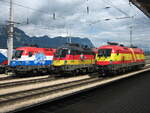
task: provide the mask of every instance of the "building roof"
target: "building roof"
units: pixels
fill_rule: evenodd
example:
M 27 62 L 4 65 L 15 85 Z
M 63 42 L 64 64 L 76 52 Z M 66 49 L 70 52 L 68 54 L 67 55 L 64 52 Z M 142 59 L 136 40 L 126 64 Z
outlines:
M 150 0 L 130 0 L 130 2 L 131 2 L 138 8 L 146 15 L 150 18 Z

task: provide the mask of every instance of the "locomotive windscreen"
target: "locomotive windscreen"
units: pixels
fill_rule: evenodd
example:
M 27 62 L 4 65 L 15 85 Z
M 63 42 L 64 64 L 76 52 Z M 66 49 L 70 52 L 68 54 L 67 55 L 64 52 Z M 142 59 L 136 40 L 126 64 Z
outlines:
M 21 56 L 23 52 L 23 50 L 16 50 L 14 54 L 13 53 L 13 58 L 21 58 Z
M 98 56 L 100 57 L 104 57 L 102 56 L 107 57 L 111 56 L 111 53 L 112 49 L 99 49 L 98 52 Z
M 68 53 L 68 49 L 58 49 L 55 54 L 55 57 L 60 57 L 61 58 L 65 57 Z

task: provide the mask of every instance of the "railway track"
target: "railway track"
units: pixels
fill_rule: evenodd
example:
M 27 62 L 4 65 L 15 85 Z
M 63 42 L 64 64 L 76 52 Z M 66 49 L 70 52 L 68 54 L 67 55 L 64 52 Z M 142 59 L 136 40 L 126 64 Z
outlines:
M 60 78 L 60 76 L 59 78 L 59 79 L 57 78 L 57 79 L 53 77 L 50 77 L 50 75 L 45 75 L 43 76 L 32 77 L 22 78 L 15 78 L 10 76 L 8 77 L 3 78 L 5 79 L 0 79 L 0 88 L 4 88 L 13 87 L 22 86 L 27 84 L 30 85 L 31 83 L 31 85 L 35 83 L 49 82 L 54 80 L 59 80 L 60 79 Z M 149 67 L 150 67 L 150 64 L 148 64 L 142 69 L 145 69 Z M 65 78 L 61 78 L 62 80 L 63 79 Z
M 2 88 L 0 88 L 1 95 L 0 96 L 0 113 L 8 112 L 22 109 L 23 108 L 25 108 L 40 104 L 44 102 L 50 101 L 72 94 L 85 90 L 95 87 L 113 82 L 118 80 L 132 76 L 145 71 L 149 71 L 150 70 L 150 66 L 148 64 L 144 69 L 137 71 L 128 73 L 121 76 L 104 77 L 99 78 L 97 77 L 91 77 L 87 75 L 83 76 L 73 77 L 50 81 L 45 84 L 44 82 L 38 83 L 38 86 L 36 83 L 31 85 L 31 86 L 27 84 L 23 86 L 13 87 L 8 87 L 4 89 Z
M 0 108 L 7 107 L 4 105 L 10 106 L 8 105 L 13 105 L 14 103 L 18 103 L 22 102 L 27 99 L 28 100 L 35 98 L 37 99 L 40 96 L 54 94 L 57 92 L 59 92 L 67 88 L 74 87 L 79 85 L 88 83 L 93 82 L 94 82 L 99 79 L 101 78 L 93 78 L 92 76 L 92 78 L 85 76 L 87 77 L 79 76 L 81 77 L 75 77 L 69 78 L 69 79 L 64 81 L 64 80 L 58 81 L 60 82 L 56 81 L 60 84 L 55 83 L 54 85 L 54 81 L 52 86 L 52 84 L 48 86 L 44 87 L 41 87 L 34 89 L 22 91 L 19 90 L 17 93 L 17 91 L 13 93 L 8 93 L 7 91 L 7 94 L 1 95 L 0 96 Z M 5 110 L 0 109 L 0 113 L 4 113 Z M 2 92 L 1 89 L 0 92 Z
M 0 88 L 9 87 L 19 86 L 27 84 L 30 84 L 37 83 L 50 81 L 55 79 L 53 77 L 49 77 L 48 75 L 45 76 L 36 77 L 24 78 L 12 78 L 1 80 L 0 81 Z
M 35 80 L 36 81 L 40 81 L 42 79 L 43 80 L 51 78 L 49 77 L 53 78 L 55 76 L 51 75 L 47 75 L 39 76 L 30 77 L 20 78 L 13 76 L 2 74 L 0 74 L 0 86 L 1 84 L 10 83 L 14 83 L 18 84 L 16 83 L 17 81 L 19 85 L 19 81 L 20 83 L 23 82 L 21 83 L 28 81 L 29 83 Z M 147 63 L 145 67 L 143 68 L 147 68 L 150 64 L 150 63 Z
M 12 78 L 12 76 L 10 75 L 4 74 L 0 74 L 0 80 L 5 80 L 6 78 L 6 80 L 10 78 L 11 80 Z
M 62 91 L 64 89 L 76 86 L 87 83 L 94 82 L 98 80 L 100 80 L 100 78 L 89 78 L 85 79 L 76 81 L 69 82 L 67 83 L 63 83 L 51 86 L 50 86 L 39 88 L 32 90 L 25 91 L 13 93 L 9 94 L 3 95 L 0 96 L 0 105 L 4 103 L 9 102 L 15 100 L 26 98 L 26 97 L 33 98 L 38 95 L 42 95 L 43 93 L 47 94 L 51 94 L 53 93 Z
M 97 77 L 92 77 L 88 75 L 84 75 L 75 77 L 63 78 L 53 78 L 48 75 L 35 77 L 19 78 L 12 77 L 10 76 L 4 75 L 0 77 L 0 113 L 8 112 L 17 110 L 21 108 L 31 107 L 29 106 L 32 105 L 36 105 L 40 103 L 40 104 L 46 101 L 51 101 L 58 98 L 62 97 L 66 95 L 71 94 L 94 87 L 108 83 L 125 78 L 131 76 L 130 73 L 133 73 L 133 75 L 140 72 L 141 71 L 142 72 L 144 70 L 150 70 L 150 64 L 147 64 L 144 68 L 138 71 L 130 72 L 128 74 L 124 74 L 124 76 L 122 76 L 104 77 L 99 78 Z
M 84 79 L 90 78 L 91 77 L 87 75 L 83 75 L 81 76 L 73 77 L 65 78 L 61 78 L 52 80 L 52 79 L 44 81 L 42 80 L 37 82 L 35 81 L 32 83 L 27 83 L 30 81 L 26 81 L 26 84 L 25 82 L 22 84 L 21 85 L 19 81 L 19 85 L 16 85 L 9 83 L 7 85 L 5 84 L 1 84 L 0 91 L 0 96 L 3 95 L 10 94 L 8 93 L 13 93 L 21 91 L 33 90 L 34 89 L 46 87 L 60 84 L 65 83 L 76 81 L 78 81 Z M 14 83 L 17 84 L 17 82 Z

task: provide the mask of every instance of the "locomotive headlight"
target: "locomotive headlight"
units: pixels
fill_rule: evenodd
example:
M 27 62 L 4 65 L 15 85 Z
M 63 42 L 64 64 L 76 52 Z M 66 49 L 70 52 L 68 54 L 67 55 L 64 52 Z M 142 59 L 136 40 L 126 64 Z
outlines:
M 16 62 L 12 60 L 11 63 L 15 63 Z
M 67 64 L 67 60 L 66 61 L 65 59 L 64 64 Z
M 20 64 L 22 64 L 22 62 L 20 61 L 17 62 Z
M 16 62 L 15 61 L 11 61 L 11 64 L 16 64 Z
M 110 60 L 110 64 L 113 64 L 113 62 L 114 61 Z

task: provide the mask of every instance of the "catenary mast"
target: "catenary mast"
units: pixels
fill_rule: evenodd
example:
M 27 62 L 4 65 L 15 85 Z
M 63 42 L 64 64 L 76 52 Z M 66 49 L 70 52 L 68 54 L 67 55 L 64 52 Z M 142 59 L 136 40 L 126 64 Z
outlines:
M 13 29 L 14 25 L 13 18 L 13 7 L 12 2 L 14 1 L 10 0 L 10 8 L 9 21 L 8 20 L 9 24 L 8 37 L 7 43 L 8 53 L 8 63 L 9 65 L 12 58 L 13 52 Z

